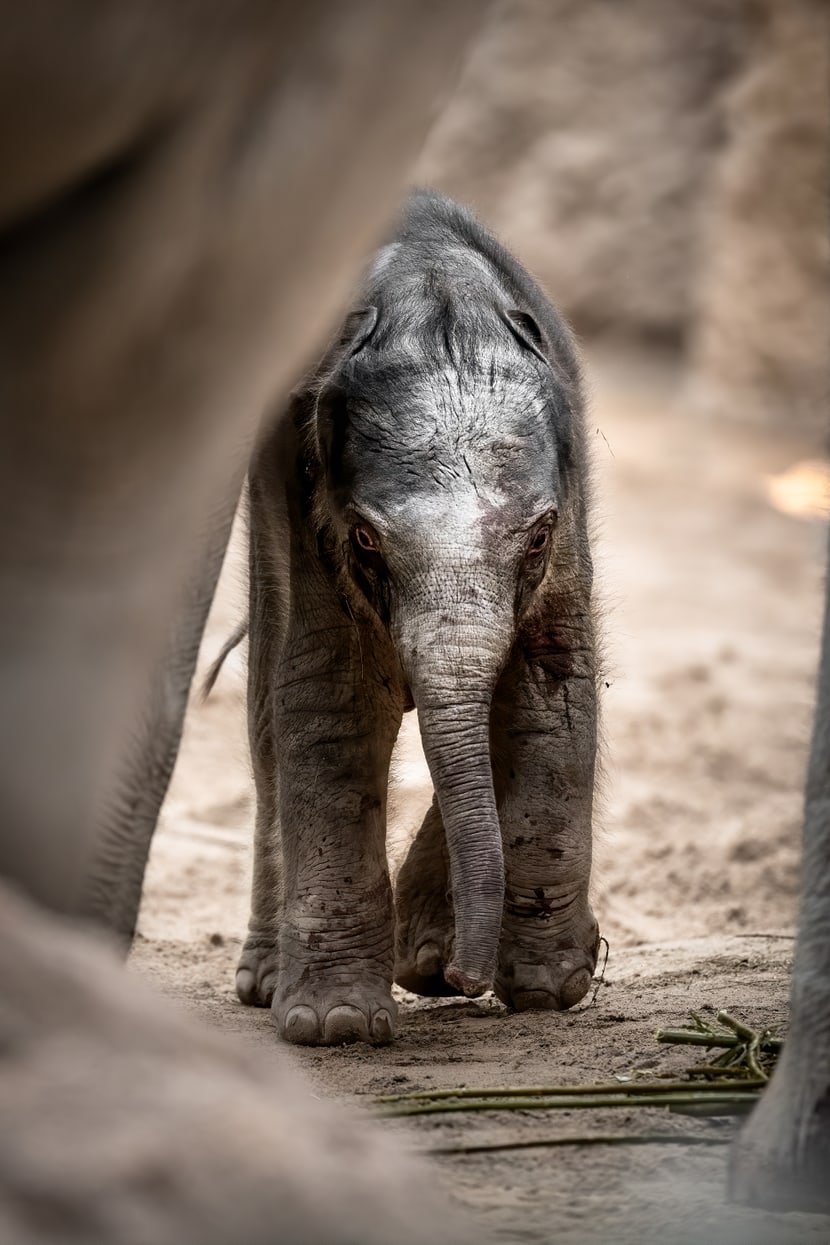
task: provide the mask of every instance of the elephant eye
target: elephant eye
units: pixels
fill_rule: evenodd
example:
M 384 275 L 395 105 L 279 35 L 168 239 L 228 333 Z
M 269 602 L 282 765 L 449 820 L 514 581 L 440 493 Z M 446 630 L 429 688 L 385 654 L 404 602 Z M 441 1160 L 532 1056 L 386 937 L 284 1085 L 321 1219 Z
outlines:
M 350 530 L 349 537 L 354 556 L 361 566 L 372 571 L 376 574 L 381 574 L 386 570 L 378 536 L 368 523 L 362 522 L 353 525 Z
M 379 546 L 375 536 L 368 527 L 361 525 L 356 525 L 352 530 L 352 536 L 355 543 L 361 551 L 368 553 L 375 553 L 379 552 Z
M 531 536 L 526 552 L 526 558 L 537 558 L 547 550 L 551 537 L 551 532 L 554 519 L 551 518 L 536 529 Z

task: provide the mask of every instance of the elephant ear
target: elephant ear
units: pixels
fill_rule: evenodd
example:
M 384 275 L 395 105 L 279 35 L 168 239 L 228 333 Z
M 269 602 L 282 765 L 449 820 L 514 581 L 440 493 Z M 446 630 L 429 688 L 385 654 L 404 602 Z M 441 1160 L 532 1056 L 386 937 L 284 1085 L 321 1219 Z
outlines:
M 318 394 L 315 405 L 315 429 L 318 454 L 324 471 L 328 473 L 340 457 L 346 425 L 347 398 L 345 390 L 336 378 L 330 378 Z
M 315 409 L 317 444 L 321 460 L 326 470 L 338 458 L 346 423 L 346 395 L 339 372 L 341 366 L 360 352 L 374 333 L 378 320 L 378 308 L 370 305 L 352 310 L 344 320 L 333 350 L 335 361 L 334 371 L 328 378 L 318 394 Z
M 548 344 L 536 319 L 528 312 L 516 308 L 500 309 L 501 317 L 513 335 L 521 345 L 535 355 L 544 363 L 549 365 L 549 359 L 545 353 L 548 348 Z
M 338 344 L 343 358 L 349 358 L 355 355 L 367 344 L 375 330 L 378 320 L 378 311 L 377 307 L 370 305 L 365 307 L 352 310 L 347 316 L 341 328 Z

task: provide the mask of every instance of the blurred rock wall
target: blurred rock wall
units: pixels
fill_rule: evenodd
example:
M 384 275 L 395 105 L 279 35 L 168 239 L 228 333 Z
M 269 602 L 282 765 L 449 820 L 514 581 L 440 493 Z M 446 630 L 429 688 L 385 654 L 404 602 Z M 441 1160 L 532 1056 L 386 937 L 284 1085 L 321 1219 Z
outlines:
M 827 279 L 828 39 L 830 0 L 499 0 L 492 22 L 475 51 L 456 97 L 436 128 L 422 162 L 419 178 L 470 204 L 536 273 L 582 333 L 676 341 L 687 353 L 694 400 L 709 409 L 777 421 L 784 415 L 817 429 L 826 423 L 829 327 Z

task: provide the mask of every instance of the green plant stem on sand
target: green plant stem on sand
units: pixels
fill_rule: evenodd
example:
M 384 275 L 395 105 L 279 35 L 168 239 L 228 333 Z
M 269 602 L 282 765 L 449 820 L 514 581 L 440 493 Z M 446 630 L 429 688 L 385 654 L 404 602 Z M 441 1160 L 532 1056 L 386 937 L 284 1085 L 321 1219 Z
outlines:
M 662 1107 L 682 1110 L 688 1107 L 705 1108 L 707 1114 L 714 1114 L 717 1108 L 721 1114 L 741 1113 L 753 1104 L 757 1097 L 754 1087 L 696 1087 L 685 1084 L 683 1091 L 666 1092 L 664 1086 L 650 1086 L 651 1093 L 643 1092 L 644 1086 L 638 1086 L 639 1094 L 631 1095 L 621 1092 L 607 1092 L 577 1095 L 560 1092 L 546 1096 L 502 1096 L 408 1102 L 402 1100 L 398 1105 L 381 1107 L 377 1115 L 387 1118 L 461 1112 L 564 1110 L 645 1107 Z
M 655 1036 L 658 1042 L 704 1046 L 708 1048 L 721 1047 L 726 1050 L 709 1065 L 689 1069 L 689 1075 L 711 1077 L 715 1069 L 720 1069 L 723 1077 L 750 1077 L 757 1081 L 766 1082 L 783 1043 L 781 1039 L 773 1037 L 769 1030 L 758 1032 L 721 1009 L 715 1018 L 723 1028 L 718 1030 L 692 1011 L 693 1027 L 677 1030 L 659 1030 Z
M 416 1091 L 408 1094 L 380 1096 L 373 1099 L 373 1105 L 381 1105 L 445 1100 L 468 1099 L 520 1098 L 611 1095 L 616 1096 L 634 1097 L 659 1093 L 671 1094 L 681 1092 L 712 1093 L 707 1086 L 695 1086 L 687 1080 L 651 1082 L 643 1082 L 582 1085 L 537 1086 L 533 1087 L 463 1088 Z M 734 1085 L 730 1084 L 730 1091 L 742 1092 L 760 1087 L 765 1082 L 760 1081 L 741 1081 Z
M 439 1146 L 423 1149 L 419 1153 L 434 1156 L 473 1155 L 494 1152 L 524 1150 L 539 1148 L 633 1145 L 637 1146 L 673 1144 L 687 1146 L 729 1145 L 730 1138 L 724 1137 L 714 1137 L 678 1134 L 657 1134 L 603 1135 L 547 1138 L 451 1146 Z
M 659 1029 L 655 1035 L 658 1042 L 671 1044 L 700 1046 L 710 1048 L 734 1048 L 744 1045 L 744 1040 L 734 1034 L 712 1035 L 697 1031 L 685 1029 Z M 783 1048 L 783 1039 L 769 1037 L 761 1042 L 761 1049 L 776 1053 Z

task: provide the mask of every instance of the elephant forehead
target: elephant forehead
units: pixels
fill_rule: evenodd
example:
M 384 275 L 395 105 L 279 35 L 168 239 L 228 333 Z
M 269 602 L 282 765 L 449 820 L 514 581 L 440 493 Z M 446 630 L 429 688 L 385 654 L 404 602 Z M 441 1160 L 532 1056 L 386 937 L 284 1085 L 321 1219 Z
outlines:
M 355 395 L 349 402 L 346 459 L 356 493 L 396 512 L 417 498 L 422 508 L 430 500 L 433 508 L 444 509 L 450 501 L 459 508 L 479 502 L 498 508 L 518 507 L 523 511 L 554 502 L 558 476 L 558 455 L 553 396 L 532 372 L 501 366 L 464 374 L 450 368 L 402 377 L 366 397 Z
M 379 368 L 371 383 L 353 393 L 348 402 L 349 424 L 360 434 L 380 437 L 391 448 L 395 445 L 415 451 L 440 449 L 455 454 L 459 449 L 480 446 L 492 451 L 500 446 L 510 453 L 520 453 L 550 428 L 551 386 L 543 382 L 535 363 L 506 359 L 495 352 L 488 357 L 471 359 L 466 366 L 422 360 Z

